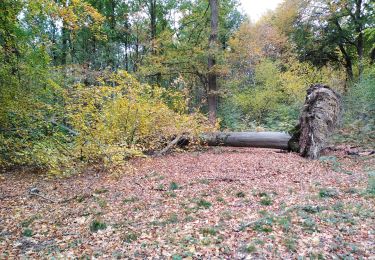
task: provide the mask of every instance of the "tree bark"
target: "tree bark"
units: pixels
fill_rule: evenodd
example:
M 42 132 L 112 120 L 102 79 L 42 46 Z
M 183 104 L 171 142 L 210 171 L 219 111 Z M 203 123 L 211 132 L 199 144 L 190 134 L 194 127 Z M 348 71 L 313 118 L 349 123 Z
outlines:
M 218 101 L 217 92 L 218 88 L 216 71 L 215 73 L 214 68 L 216 62 L 214 53 L 217 48 L 218 34 L 218 0 L 210 0 L 211 16 L 211 31 L 209 39 L 209 46 L 208 69 L 208 102 L 209 120 L 213 126 L 216 122 L 217 112 L 217 105 Z
M 353 65 L 351 57 L 349 55 L 345 49 L 346 48 L 342 45 L 344 44 L 339 44 L 339 47 L 342 54 L 343 54 L 345 63 L 344 64 L 346 71 L 348 81 L 352 82 L 354 78 L 353 69 Z
M 154 51 L 154 42 L 153 42 L 156 38 L 156 0 L 151 0 L 149 1 L 149 5 L 150 23 L 150 34 L 152 47 L 152 51 Z
M 358 63 L 359 75 L 360 77 L 363 71 L 363 62 L 364 42 L 363 32 L 362 17 L 362 9 L 361 11 L 362 5 L 362 0 L 356 0 L 355 20 L 354 22 L 356 26 L 357 39 L 356 40 L 356 46 L 358 58 Z
M 226 132 L 218 132 L 216 133 L 208 133 L 201 135 L 201 142 L 210 146 L 223 146 L 246 147 L 271 148 L 279 149 L 288 150 L 288 142 L 291 137 L 289 134 L 280 132 Z
M 62 65 L 66 65 L 67 63 L 67 58 L 69 51 L 70 35 L 70 31 L 67 27 L 66 21 L 63 20 L 62 25 L 62 48 L 61 59 L 61 63 Z M 66 0 L 65 5 L 66 8 L 70 7 L 69 6 L 69 2 L 70 1 Z
M 319 158 L 321 150 L 325 148 L 328 139 L 340 121 L 341 115 L 341 98 L 339 94 L 327 86 L 318 84 L 316 85 L 312 85 L 307 91 L 307 95 L 303 110 L 300 117 L 299 125 L 296 126 L 293 136 L 289 142 L 289 146 L 292 151 L 299 152 L 304 157 L 311 159 L 315 159 Z

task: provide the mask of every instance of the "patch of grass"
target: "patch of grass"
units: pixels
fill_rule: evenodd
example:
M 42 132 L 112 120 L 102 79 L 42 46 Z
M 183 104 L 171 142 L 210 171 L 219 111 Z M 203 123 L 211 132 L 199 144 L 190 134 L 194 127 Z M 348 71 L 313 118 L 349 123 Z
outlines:
M 315 220 L 311 218 L 308 217 L 306 218 L 302 221 L 302 225 L 305 231 L 312 232 L 318 231 L 317 230 L 317 226 Z
M 184 258 L 182 256 L 178 255 L 173 255 L 172 258 L 172 260 L 181 260 Z
M 86 198 L 85 196 L 80 195 L 79 197 L 78 195 L 76 199 L 78 203 L 82 203 Z
M 233 218 L 233 214 L 230 210 L 227 210 L 223 211 L 220 215 L 221 218 L 219 219 L 224 220 L 229 220 Z
M 264 197 L 262 197 L 261 201 L 260 199 L 260 204 L 265 206 L 269 206 L 273 204 L 273 203 L 272 199 L 268 196 Z
M 171 224 L 178 223 L 179 222 L 178 215 L 174 213 L 172 214 L 167 218 L 166 222 L 167 224 Z
M 257 252 L 255 251 L 257 250 L 255 245 L 253 244 L 248 244 L 245 248 L 245 252 L 250 254 L 251 253 Z
M 225 202 L 224 198 L 220 197 L 217 197 L 216 200 L 217 201 L 221 203 L 225 203 Z
M 177 194 L 173 191 L 169 191 L 164 194 L 165 197 L 169 197 L 173 198 L 177 197 Z
M 265 192 L 260 192 L 256 194 L 258 197 L 268 197 L 268 194 Z
M 211 207 L 212 205 L 213 204 L 203 199 L 200 199 L 197 203 L 198 208 L 202 208 L 207 209 Z
M 169 190 L 173 190 L 171 191 L 176 190 L 180 188 L 178 184 L 175 182 L 171 182 L 169 188 Z
M 107 206 L 108 205 L 106 200 L 104 199 L 98 199 L 97 201 L 98 205 L 102 208 L 106 208 Z
M 319 190 L 319 197 L 324 198 L 337 198 L 339 194 L 338 193 L 335 189 L 325 188 L 323 188 Z
M 187 216 L 184 218 L 184 222 L 191 222 L 195 219 L 191 216 Z
M 123 203 L 125 204 L 129 203 L 133 203 L 140 200 L 138 199 L 140 198 L 138 198 L 134 196 L 131 197 L 123 199 Z
M 286 248 L 291 252 L 296 252 L 297 248 L 297 240 L 295 238 L 289 237 L 287 238 L 283 241 L 283 242 Z
M 190 245 L 192 244 L 194 245 L 198 243 L 198 240 L 192 236 L 190 235 L 186 236 L 182 239 L 182 244 L 186 244 Z
M 344 210 L 344 204 L 341 202 L 336 202 L 332 207 L 333 210 L 338 211 L 340 212 Z
M 132 232 L 128 233 L 124 236 L 123 241 L 127 243 L 130 243 L 136 241 L 138 239 L 138 235 L 135 233 Z
M 80 239 L 76 239 L 76 240 L 71 241 L 73 242 L 69 242 L 68 247 L 71 248 L 76 248 L 80 246 L 81 244 L 82 246 L 82 240 Z
M 91 224 L 90 225 L 90 231 L 93 232 L 97 232 L 97 231 L 106 229 L 107 227 L 106 223 L 103 222 L 99 220 L 93 220 Z
M 369 174 L 367 189 L 367 193 L 369 193 L 371 195 L 375 196 L 375 171 L 370 171 Z
M 289 231 L 292 224 L 291 219 L 291 217 L 289 216 L 284 216 L 277 219 L 278 224 L 282 227 L 282 228 L 284 232 L 288 232 Z
M 273 228 L 272 230 L 273 221 L 274 221 L 272 217 L 266 217 L 256 221 L 256 222 L 253 227 L 253 230 L 260 232 L 272 232 Z
M 197 181 L 201 184 L 206 184 L 207 186 L 210 182 L 210 180 L 206 179 L 200 179 Z
M 305 212 L 312 214 L 318 213 L 318 212 L 322 211 L 322 208 L 318 206 L 309 205 L 305 205 L 301 207 L 301 211 L 302 210 Z
M 214 227 L 210 227 L 206 228 L 202 228 L 200 231 L 200 233 L 204 235 L 205 236 L 215 236 L 217 233 L 217 229 Z
M 27 228 L 25 227 L 29 227 L 32 223 L 34 221 L 39 218 L 40 218 L 40 215 L 38 214 L 36 215 L 34 215 L 27 219 L 21 222 L 21 226 Z
M 156 189 L 156 190 L 165 191 L 166 190 L 164 184 L 159 184 Z
M 178 215 L 174 213 L 172 214 L 166 219 L 162 221 L 156 220 L 149 223 L 153 226 L 159 226 L 164 227 L 169 224 L 174 224 L 179 222 Z
M 245 196 L 247 195 L 243 192 L 241 191 L 236 193 L 236 197 L 241 198 L 247 197 Z
M 27 228 L 25 229 L 24 229 L 22 233 L 24 235 L 22 236 L 28 237 L 32 237 L 33 235 L 33 231 L 31 229 Z
M 205 237 L 200 241 L 202 245 L 207 246 L 211 244 L 212 242 L 212 240 L 210 238 L 206 237 Z
M 253 240 L 253 244 L 259 245 L 263 245 L 266 243 L 262 240 L 257 238 Z
M 108 192 L 109 190 L 105 188 L 98 188 L 100 189 L 95 189 L 94 193 L 97 194 L 102 194 Z

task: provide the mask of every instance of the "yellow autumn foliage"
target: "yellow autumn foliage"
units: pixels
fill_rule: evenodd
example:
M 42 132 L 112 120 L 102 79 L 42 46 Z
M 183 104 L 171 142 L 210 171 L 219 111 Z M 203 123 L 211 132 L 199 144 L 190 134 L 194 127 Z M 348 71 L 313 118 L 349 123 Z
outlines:
M 169 91 L 163 88 L 140 83 L 125 71 L 119 71 L 109 79 L 111 85 L 104 84 L 100 86 L 90 87 L 78 85 L 67 91 L 67 107 L 69 123 L 79 134 L 76 138 L 76 152 L 84 161 L 102 161 L 110 165 L 122 162 L 127 157 L 141 154 L 145 151 L 160 149 L 174 136 L 184 133 L 196 135 L 207 127 L 206 119 L 198 113 L 189 115 L 182 112 L 186 110 L 184 106 L 184 95 L 173 90 Z M 172 108 L 166 104 L 172 103 Z

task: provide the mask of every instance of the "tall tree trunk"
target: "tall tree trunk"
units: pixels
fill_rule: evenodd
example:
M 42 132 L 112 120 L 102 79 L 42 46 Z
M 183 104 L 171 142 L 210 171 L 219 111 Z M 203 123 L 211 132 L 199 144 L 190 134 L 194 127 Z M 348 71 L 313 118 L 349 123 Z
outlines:
M 344 66 L 345 66 L 348 79 L 348 81 L 352 81 L 354 76 L 353 73 L 353 66 L 351 57 L 349 55 L 345 49 L 345 47 L 340 42 L 339 46 L 340 50 L 344 57 L 344 62 L 345 60 Z
M 214 67 L 216 63 L 215 56 L 215 52 L 217 48 L 218 42 L 217 44 L 218 36 L 218 0 L 209 0 L 211 12 L 211 31 L 209 39 L 209 46 L 208 69 L 208 103 L 209 119 L 212 125 L 216 123 L 218 98 L 217 93 L 218 88 L 217 81 L 217 76 L 215 70 L 214 72 Z
M 135 58 L 133 58 L 133 72 L 137 72 L 138 68 L 139 56 L 139 30 L 137 26 L 136 38 L 135 45 Z
M 130 36 L 129 38 L 129 25 L 127 21 L 126 20 L 125 26 L 126 30 L 125 39 L 125 67 L 126 71 L 130 72 L 129 71 L 129 56 L 128 52 L 129 46 L 130 41 L 129 40 Z
M 108 64 L 112 69 L 116 68 L 117 64 L 116 63 L 116 58 L 115 52 L 117 47 L 116 44 L 116 16 L 115 12 L 116 4 L 115 0 L 112 0 L 108 1 L 108 11 L 109 9 L 108 18 L 110 31 L 109 36 L 109 40 L 107 44 L 106 45 L 107 49 L 108 61 L 107 59 Z
M 372 49 L 370 53 L 370 63 L 372 66 L 375 62 L 375 47 L 373 48 Z
M 358 58 L 358 63 L 359 75 L 360 77 L 363 71 L 363 60 L 364 46 L 364 42 L 362 20 L 361 12 L 362 4 L 362 0 L 356 0 L 355 20 L 354 22 L 356 26 L 357 39 L 356 40 L 356 46 Z
M 69 50 L 69 31 L 66 27 L 65 21 L 64 23 L 63 21 L 62 34 L 62 48 L 61 59 L 61 63 L 62 65 L 66 65 L 67 63 L 67 58 Z
M 150 35 L 152 43 L 153 45 L 153 42 L 156 38 L 156 0 L 150 0 L 149 4 L 150 22 Z
M 61 63 L 62 65 L 66 65 L 67 63 L 67 58 L 69 50 L 70 32 L 68 28 L 67 27 L 66 21 L 63 20 L 62 25 L 62 46 Z M 65 7 L 68 8 L 69 6 L 69 1 L 67 0 L 65 2 Z
M 57 66 L 58 64 L 57 46 L 56 35 L 56 31 L 57 29 L 54 22 L 52 20 L 50 23 L 52 30 L 51 34 L 52 50 L 52 61 L 54 66 Z
M 345 48 L 343 41 L 344 41 L 343 36 L 343 31 L 337 19 L 334 19 L 333 21 L 337 28 L 339 32 L 340 37 L 338 46 L 344 58 L 344 65 L 346 70 L 347 76 L 348 81 L 352 81 L 354 77 L 353 72 L 353 64 L 351 56 L 349 54 Z

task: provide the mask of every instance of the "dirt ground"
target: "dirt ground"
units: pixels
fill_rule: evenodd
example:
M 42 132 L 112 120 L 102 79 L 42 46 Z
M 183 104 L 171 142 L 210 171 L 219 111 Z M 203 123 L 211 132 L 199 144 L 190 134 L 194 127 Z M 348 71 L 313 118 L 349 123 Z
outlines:
M 6 173 L 0 176 L 0 259 L 27 258 L 84 258 L 111 259 L 115 258 L 142 259 L 275 259 L 283 258 L 342 259 L 375 259 L 375 156 L 350 156 L 340 152 L 333 152 L 315 161 L 309 161 L 295 154 L 268 149 L 236 148 L 213 148 L 205 151 L 173 154 L 161 157 L 132 159 L 126 166 L 114 171 L 101 171 L 92 168 L 78 176 L 63 178 L 51 178 L 41 175 L 26 173 Z

